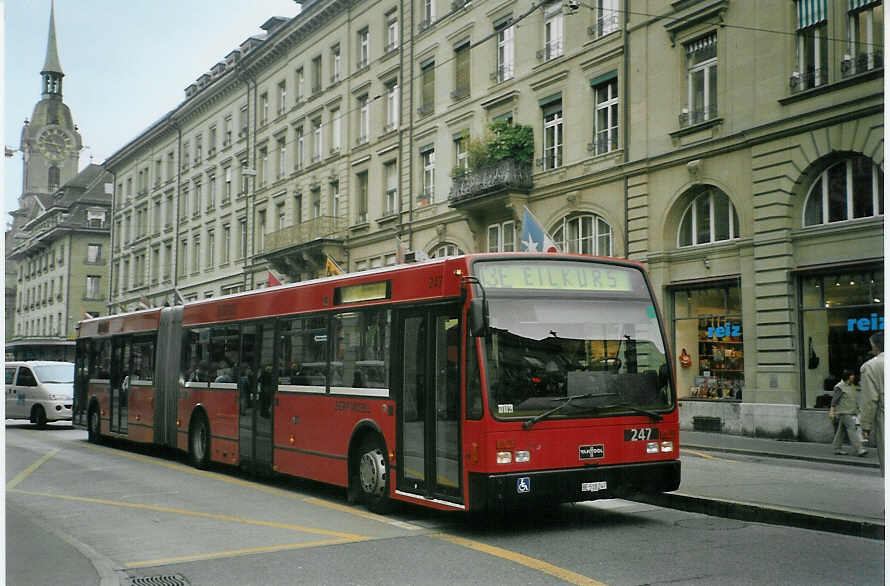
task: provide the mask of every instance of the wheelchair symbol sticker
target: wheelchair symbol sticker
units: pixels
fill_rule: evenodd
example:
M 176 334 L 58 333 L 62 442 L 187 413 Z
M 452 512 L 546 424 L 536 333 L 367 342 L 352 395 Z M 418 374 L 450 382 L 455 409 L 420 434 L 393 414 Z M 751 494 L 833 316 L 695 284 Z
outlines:
M 529 493 L 531 489 L 530 482 L 530 477 L 522 477 L 517 479 L 517 486 L 516 484 L 517 493 Z

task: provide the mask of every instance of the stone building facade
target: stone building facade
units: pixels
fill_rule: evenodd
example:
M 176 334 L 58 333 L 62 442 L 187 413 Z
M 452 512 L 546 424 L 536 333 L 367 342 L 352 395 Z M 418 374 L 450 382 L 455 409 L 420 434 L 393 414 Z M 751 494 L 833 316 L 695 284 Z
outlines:
M 564 251 L 627 257 L 646 262 L 666 315 L 676 358 L 684 425 L 742 433 L 820 438 L 826 433 L 821 405 L 832 380 L 861 360 L 867 332 L 883 326 L 883 5 L 862 0 L 799 0 L 786 2 L 714 0 L 636 3 L 614 0 L 480 3 L 442 0 L 314 0 L 294 19 L 272 19 L 187 88 L 184 100 L 105 162 L 116 178 L 109 303 L 112 309 L 216 296 L 266 285 L 270 272 L 287 283 L 323 275 L 329 258 L 350 272 L 397 262 L 405 248 L 430 256 L 466 252 L 518 250 L 523 207 L 529 207 Z M 470 167 L 472 146 L 496 120 L 532 127 L 534 160 Z

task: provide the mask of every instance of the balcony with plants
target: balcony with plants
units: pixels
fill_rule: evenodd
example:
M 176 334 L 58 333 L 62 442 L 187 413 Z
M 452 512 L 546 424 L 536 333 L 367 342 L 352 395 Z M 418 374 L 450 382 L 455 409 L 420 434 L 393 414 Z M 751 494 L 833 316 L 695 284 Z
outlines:
M 476 138 L 466 138 L 467 158 L 467 166 L 453 168 L 449 204 L 453 208 L 486 206 L 496 200 L 500 201 L 515 194 L 526 194 L 533 188 L 533 171 L 534 145 L 533 130 L 530 126 L 516 125 L 503 121 L 497 121 L 490 124 L 484 137 Z

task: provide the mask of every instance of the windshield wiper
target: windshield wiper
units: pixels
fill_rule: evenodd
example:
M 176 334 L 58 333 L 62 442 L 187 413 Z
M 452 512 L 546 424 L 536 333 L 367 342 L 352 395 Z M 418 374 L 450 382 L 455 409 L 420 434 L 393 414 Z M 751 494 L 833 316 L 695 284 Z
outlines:
M 653 419 L 654 421 L 659 422 L 663 419 L 662 415 L 656 412 L 640 408 L 623 402 L 609 405 L 600 406 L 599 409 L 622 408 L 646 415 Z
M 603 396 L 599 393 L 588 393 L 578 395 L 568 396 L 564 398 L 558 399 L 562 401 L 559 405 L 527 420 L 523 424 L 523 429 L 527 430 L 536 423 L 541 420 L 546 418 L 567 406 L 574 400 L 579 399 L 594 398 L 592 397 Z

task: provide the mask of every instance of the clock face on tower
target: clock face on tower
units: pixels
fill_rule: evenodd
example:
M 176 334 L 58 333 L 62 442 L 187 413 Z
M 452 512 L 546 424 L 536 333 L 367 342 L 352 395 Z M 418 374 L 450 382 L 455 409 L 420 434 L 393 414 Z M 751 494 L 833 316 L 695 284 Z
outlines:
M 66 130 L 59 126 L 53 125 L 45 127 L 38 135 L 36 141 L 37 147 L 42 155 L 46 158 L 53 161 L 62 161 L 70 155 L 75 147 L 73 138 Z

